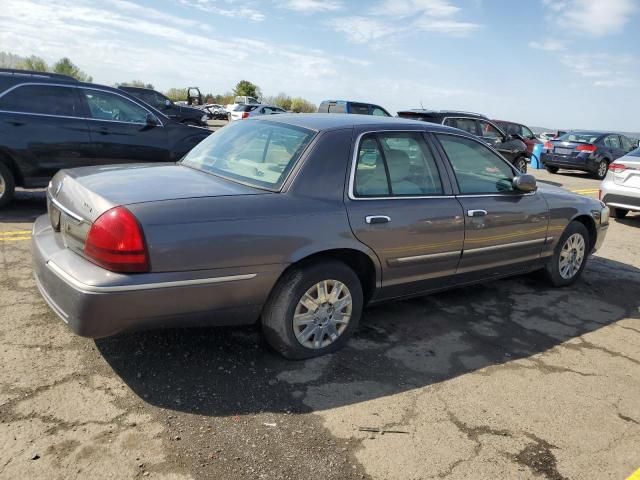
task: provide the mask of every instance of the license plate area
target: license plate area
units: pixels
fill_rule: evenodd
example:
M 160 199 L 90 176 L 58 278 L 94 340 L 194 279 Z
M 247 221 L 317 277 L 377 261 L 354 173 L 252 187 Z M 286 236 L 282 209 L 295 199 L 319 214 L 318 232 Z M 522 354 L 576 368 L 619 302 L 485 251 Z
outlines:
M 563 155 L 570 155 L 573 153 L 573 149 L 563 148 L 558 148 L 558 147 L 554 149 L 554 153 L 556 154 Z

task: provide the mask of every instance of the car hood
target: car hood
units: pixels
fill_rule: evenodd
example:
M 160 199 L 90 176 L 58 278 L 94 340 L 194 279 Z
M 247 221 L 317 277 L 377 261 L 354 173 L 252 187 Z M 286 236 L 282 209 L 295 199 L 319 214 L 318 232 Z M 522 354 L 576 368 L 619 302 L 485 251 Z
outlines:
M 92 222 L 105 211 L 116 206 L 148 202 L 153 202 L 200 197 L 211 197 L 265 194 L 265 191 L 236 183 L 175 163 L 155 163 L 153 164 L 134 164 L 126 165 L 85 167 L 60 171 L 53 179 L 49 187 L 49 193 L 58 203 Z
M 549 203 L 549 207 L 558 206 L 566 202 L 573 205 L 580 203 L 591 208 L 602 208 L 602 203 L 598 199 L 578 194 L 564 188 L 547 183 L 543 181 L 538 181 L 537 184 L 538 188 L 538 192 L 542 194 Z M 555 202 L 559 202 L 557 206 Z

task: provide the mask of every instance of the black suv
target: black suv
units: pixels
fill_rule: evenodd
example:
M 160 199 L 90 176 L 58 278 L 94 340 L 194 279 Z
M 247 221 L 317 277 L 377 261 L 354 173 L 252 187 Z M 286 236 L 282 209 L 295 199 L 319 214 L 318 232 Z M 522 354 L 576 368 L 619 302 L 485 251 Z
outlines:
M 139 162 L 177 161 L 212 132 L 207 129 L 187 126 L 173 121 L 158 111 L 121 90 L 95 84 L 80 82 L 70 77 L 62 75 L 6 69 L 0 69 L 0 207 L 11 201 L 15 187 L 36 188 L 46 186 L 53 175 L 60 169 L 84 166 Z
M 163 94 L 152 89 L 138 87 L 124 86 L 117 87 L 124 91 L 150 105 L 161 112 L 168 117 L 176 121 L 187 125 L 207 127 L 207 121 L 208 117 L 207 113 L 200 109 L 176 104 Z
M 527 170 L 527 159 L 531 157 L 523 138 L 519 134 L 507 135 L 493 122 L 483 115 L 475 113 L 443 110 L 437 111 L 422 109 L 414 109 L 410 110 L 398 111 L 398 117 L 417 120 L 446 125 L 463 130 L 478 137 L 497 150 L 519 170 L 524 174 Z

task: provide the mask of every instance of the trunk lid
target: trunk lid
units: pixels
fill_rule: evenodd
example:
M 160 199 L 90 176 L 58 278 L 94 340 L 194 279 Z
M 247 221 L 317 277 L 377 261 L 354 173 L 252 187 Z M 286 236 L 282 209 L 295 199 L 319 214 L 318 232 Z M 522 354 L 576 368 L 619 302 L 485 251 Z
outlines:
M 87 167 L 59 171 L 49 184 L 47 195 L 47 206 L 50 222 L 53 228 L 62 234 L 65 246 L 83 255 L 86 237 L 93 222 L 106 211 L 115 207 L 147 202 L 154 202 L 199 197 L 208 197 L 264 194 L 264 191 L 225 180 L 221 178 L 183 166 L 172 163 L 162 164 L 155 163 L 112 166 Z
M 621 171 L 613 170 L 613 180 L 615 184 L 632 188 L 640 189 L 640 157 L 628 155 L 615 161 L 614 164 L 620 164 L 625 165 L 625 169 Z
M 576 150 L 580 146 L 588 146 L 593 144 L 582 142 L 572 142 L 557 140 L 550 140 L 554 148 L 547 152 L 552 155 L 555 160 L 563 161 L 573 163 L 585 163 L 588 157 L 590 152 L 584 152 Z M 587 155 L 580 156 L 581 153 L 586 153 Z

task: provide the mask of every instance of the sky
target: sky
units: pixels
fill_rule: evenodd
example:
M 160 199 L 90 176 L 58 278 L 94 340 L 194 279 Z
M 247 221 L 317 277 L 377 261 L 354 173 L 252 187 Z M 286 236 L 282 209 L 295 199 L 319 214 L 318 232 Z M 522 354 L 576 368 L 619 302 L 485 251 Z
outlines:
M 347 99 L 377 103 L 393 113 L 406 108 L 454 109 L 480 112 L 494 118 L 553 128 L 589 128 L 640 132 L 640 0 L 153 0 L 0 0 L 0 50 L 24 56 L 37 55 L 52 63 L 65 55 L 100 83 L 109 85 L 135 79 L 153 84 L 159 91 L 174 87 L 199 86 L 202 92 L 223 93 L 230 91 L 239 80 L 246 79 L 258 85 L 266 96 L 282 92 L 318 103 L 324 99 Z

